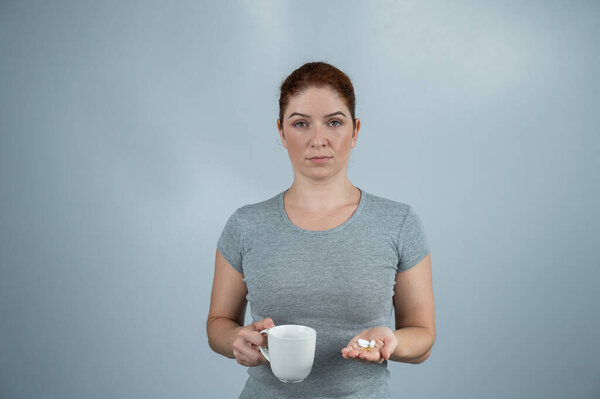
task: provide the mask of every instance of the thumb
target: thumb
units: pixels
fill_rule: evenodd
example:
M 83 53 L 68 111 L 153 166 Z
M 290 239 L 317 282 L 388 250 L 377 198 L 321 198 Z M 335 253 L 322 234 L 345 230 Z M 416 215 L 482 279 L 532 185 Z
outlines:
M 389 349 L 385 349 L 385 347 L 382 351 L 382 356 L 384 359 L 385 360 L 389 360 L 389 358 L 391 354 Z
M 383 338 L 384 344 L 384 345 L 381 351 L 382 356 L 385 360 L 389 360 L 390 355 L 391 357 L 392 351 L 396 348 L 392 348 L 393 340 L 388 336 L 387 336 Z
M 268 329 L 274 327 L 275 325 L 272 319 L 270 318 L 266 318 L 264 319 L 256 322 L 252 324 L 254 330 L 259 332 L 263 330 L 264 329 Z

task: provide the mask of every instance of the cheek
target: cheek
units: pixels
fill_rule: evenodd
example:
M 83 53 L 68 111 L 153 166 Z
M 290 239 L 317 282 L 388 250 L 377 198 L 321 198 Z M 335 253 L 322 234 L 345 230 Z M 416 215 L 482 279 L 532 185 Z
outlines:
M 304 153 L 301 144 L 297 142 L 292 141 L 292 142 L 288 141 L 287 144 L 287 149 L 290 156 L 290 157 L 295 158 L 303 157 Z
M 337 147 L 339 151 L 344 152 L 349 152 L 352 148 L 352 139 L 351 137 L 349 138 L 345 138 L 339 142 Z

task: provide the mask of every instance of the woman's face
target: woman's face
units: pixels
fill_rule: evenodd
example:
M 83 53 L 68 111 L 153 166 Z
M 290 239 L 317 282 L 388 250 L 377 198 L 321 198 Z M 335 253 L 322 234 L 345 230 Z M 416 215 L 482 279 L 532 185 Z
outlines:
M 352 119 L 349 110 L 340 96 L 334 91 L 328 87 L 318 88 L 312 86 L 290 100 L 283 116 L 283 121 L 278 120 L 278 128 L 283 146 L 287 149 L 295 174 L 300 174 L 308 178 L 319 179 L 336 176 L 340 173 L 345 176 L 350 153 L 355 144 L 360 126 L 360 120 L 356 118 L 356 128 L 353 128 Z M 310 159 L 319 156 L 326 156 L 326 159 Z

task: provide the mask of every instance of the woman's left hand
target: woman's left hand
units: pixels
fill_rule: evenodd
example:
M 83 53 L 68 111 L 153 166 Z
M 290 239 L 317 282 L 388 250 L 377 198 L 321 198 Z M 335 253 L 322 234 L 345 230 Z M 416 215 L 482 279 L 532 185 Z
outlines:
M 349 343 L 347 347 L 341 350 L 342 356 L 347 359 L 353 359 L 368 364 L 376 363 L 381 364 L 384 360 L 388 360 L 391 355 L 397 347 L 397 340 L 393 332 L 389 327 L 382 326 L 379 326 L 363 331 L 353 338 Z M 373 349 L 368 350 L 359 346 L 358 341 L 359 338 L 368 341 L 375 340 L 375 345 Z

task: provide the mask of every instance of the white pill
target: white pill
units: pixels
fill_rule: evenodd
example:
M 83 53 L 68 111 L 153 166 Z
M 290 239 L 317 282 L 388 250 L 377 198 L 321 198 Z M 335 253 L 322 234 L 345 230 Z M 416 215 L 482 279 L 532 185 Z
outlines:
M 371 340 L 369 344 L 370 348 L 374 348 L 375 344 L 375 340 Z
M 369 345 L 369 341 L 362 339 L 358 339 L 358 345 L 364 348 L 368 347 Z

